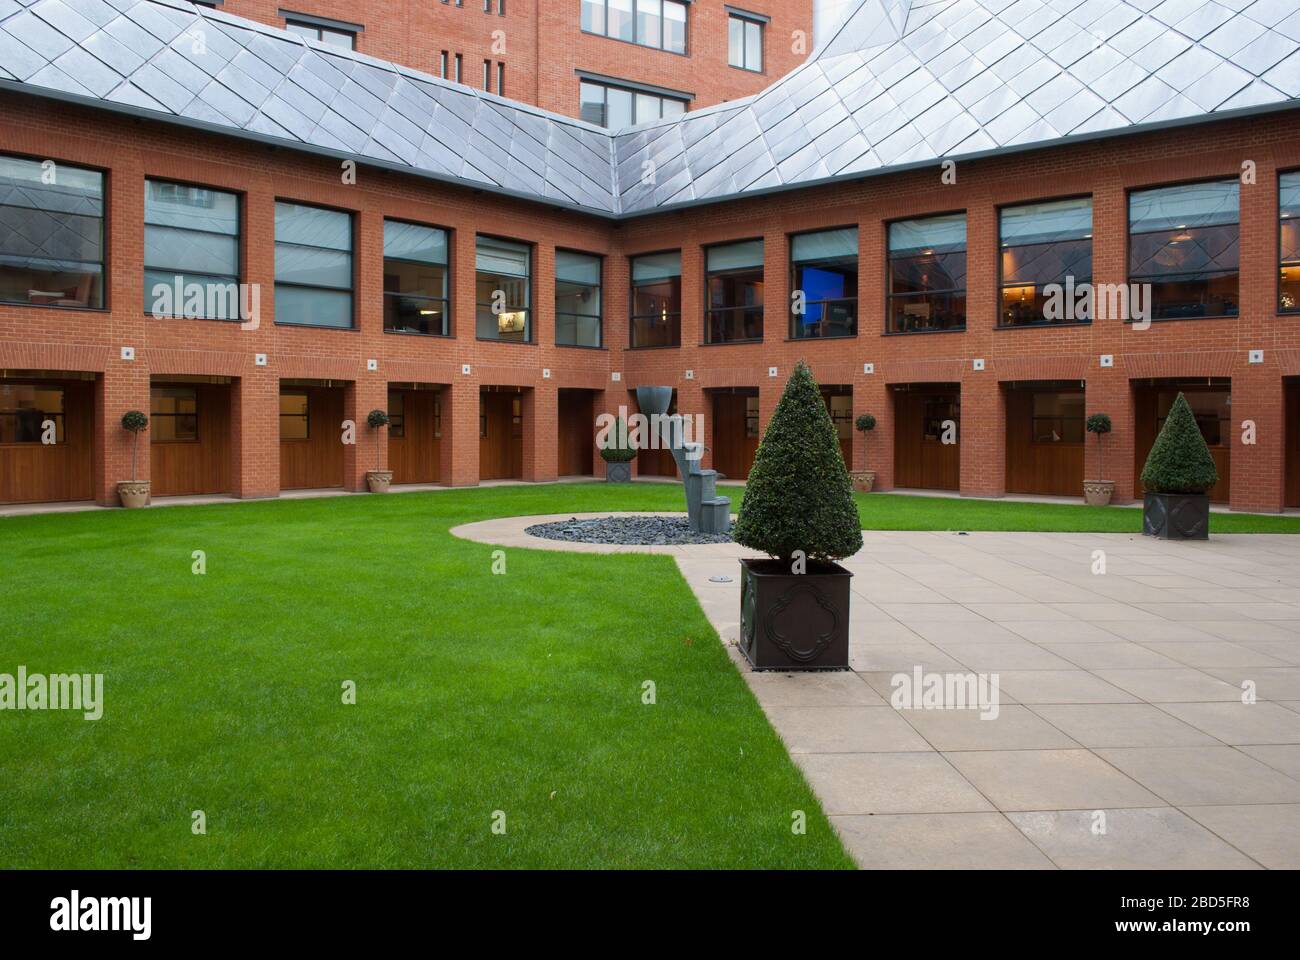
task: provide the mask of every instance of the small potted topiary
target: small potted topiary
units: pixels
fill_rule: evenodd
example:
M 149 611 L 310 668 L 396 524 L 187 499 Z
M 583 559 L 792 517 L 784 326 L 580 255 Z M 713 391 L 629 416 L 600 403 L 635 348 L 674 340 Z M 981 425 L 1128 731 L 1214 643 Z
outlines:
M 1209 539 L 1209 500 L 1207 492 L 1218 480 L 1217 469 L 1190 407 L 1183 394 L 1179 393 L 1151 450 L 1141 474 L 1144 489 L 1143 534 L 1164 539 Z
M 847 669 L 851 573 L 835 562 L 856 553 L 863 545 L 861 523 L 836 431 L 809 368 L 801 361 L 794 369 L 756 453 L 733 534 L 736 543 L 765 552 L 772 559 L 742 559 L 740 648 L 756 670 Z
M 631 462 L 638 454 L 629 439 L 626 422 L 620 417 L 598 452 L 606 464 L 606 482 L 616 483 L 631 482 Z
M 132 410 L 124 414 L 121 419 L 122 428 L 132 434 L 132 480 L 119 482 L 117 486 L 119 497 L 124 508 L 140 508 L 148 505 L 150 498 L 150 480 L 137 480 L 137 457 L 139 436 L 148 426 L 149 419 L 142 411 Z
M 1094 506 L 1107 506 L 1113 497 L 1115 482 L 1107 480 L 1083 480 L 1085 503 Z M 1087 432 L 1095 434 L 1098 442 L 1098 474 L 1104 476 L 1104 466 L 1102 437 L 1112 431 L 1112 421 L 1107 413 L 1095 413 L 1087 418 L 1085 426 Z
M 875 476 L 874 471 L 864 469 L 854 471 L 850 473 L 853 489 L 860 492 L 871 492 L 874 484 Z M 869 413 L 862 413 L 855 420 L 855 427 L 862 435 L 864 451 L 862 459 L 865 468 L 866 460 L 865 449 L 867 433 L 875 428 L 877 424 L 876 417 Z
M 374 409 L 367 415 L 367 422 L 370 428 L 375 431 L 376 469 L 367 472 L 366 476 L 368 489 L 372 493 L 384 493 L 388 492 L 393 475 L 391 470 L 380 469 L 380 454 L 379 431 L 390 424 L 391 420 L 386 411 L 379 409 Z

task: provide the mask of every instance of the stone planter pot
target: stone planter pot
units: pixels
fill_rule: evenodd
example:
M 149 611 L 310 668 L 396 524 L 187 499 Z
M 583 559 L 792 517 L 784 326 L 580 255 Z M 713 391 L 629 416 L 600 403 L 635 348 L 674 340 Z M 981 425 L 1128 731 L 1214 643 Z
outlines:
M 1170 540 L 1207 540 L 1209 533 L 1209 499 L 1207 494 L 1160 494 L 1147 492 L 1144 496 L 1143 519 L 1143 535 Z
M 874 484 L 875 476 L 874 471 L 851 471 L 850 475 L 853 489 L 858 492 L 871 492 Z
M 150 501 L 150 481 L 123 481 L 118 483 L 117 487 L 119 498 L 123 507 L 129 509 L 142 508 L 148 505 Z
M 792 574 L 780 561 L 765 559 L 742 559 L 740 648 L 755 670 L 849 670 L 848 651 L 851 573 L 837 564 L 809 564 L 807 574 Z
M 1105 506 L 1110 504 L 1113 494 L 1115 485 L 1113 481 L 1093 481 L 1085 480 L 1083 484 L 1085 501 L 1088 506 Z
M 630 461 L 606 461 L 606 478 L 607 482 L 616 483 L 625 483 L 631 481 L 631 473 L 632 465 Z
M 367 472 L 366 476 L 369 492 L 379 494 L 388 493 L 393 474 L 391 470 L 374 470 Z

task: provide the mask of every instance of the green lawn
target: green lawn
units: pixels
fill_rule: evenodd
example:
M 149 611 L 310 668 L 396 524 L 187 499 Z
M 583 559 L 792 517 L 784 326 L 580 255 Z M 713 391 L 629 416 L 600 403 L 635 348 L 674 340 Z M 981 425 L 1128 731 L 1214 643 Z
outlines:
M 668 509 L 681 502 L 677 487 L 586 485 L 491 489 L 38 516 L 0 520 L 1 673 L 104 673 L 105 716 L 92 723 L 71 712 L 0 712 L 0 867 L 845 867 L 849 860 L 670 558 L 508 550 L 506 575 L 492 574 L 492 548 L 451 538 L 450 525 L 504 515 L 642 507 Z M 190 833 L 193 810 L 206 812 L 207 836 Z M 357 705 L 340 702 L 344 679 L 357 683 Z M 207 575 L 191 573 L 194 550 L 206 551 Z M 790 830 L 795 810 L 807 813 L 807 835 Z M 657 704 L 642 705 L 645 680 L 655 681 Z M 489 830 L 497 810 L 505 812 L 505 835 Z

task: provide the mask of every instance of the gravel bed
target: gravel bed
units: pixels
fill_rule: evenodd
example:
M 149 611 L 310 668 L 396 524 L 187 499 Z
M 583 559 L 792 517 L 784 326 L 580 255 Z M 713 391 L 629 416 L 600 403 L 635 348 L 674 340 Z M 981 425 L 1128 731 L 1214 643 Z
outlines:
M 665 545 L 727 543 L 732 542 L 730 534 L 699 534 L 691 532 L 687 517 L 632 516 L 591 519 L 576 519 L 527 526 L 525 532 L 534 536 L 557 541 L 626 545 Z

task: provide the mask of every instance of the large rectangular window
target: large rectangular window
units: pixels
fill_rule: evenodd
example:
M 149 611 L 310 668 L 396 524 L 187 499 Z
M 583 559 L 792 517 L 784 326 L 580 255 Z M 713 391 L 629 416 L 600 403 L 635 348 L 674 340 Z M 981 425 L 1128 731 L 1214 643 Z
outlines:
M 392 332 L 446 336 L 450 334 L 448 234 L 444 229 L 391 220 L 384 220 L 384 330 Z
M 1151 319 L 1174 319 L 1237 315 L 1239 307 L 1239 182 L 1235 179 L 1131 192 L 1129 196 L 1129 283 L 1151 285 Z
M 297 19 L 286 17 L 285 31 L 325 44 L 351 50 L 356 49 L 356 37 L 359 27 L 342 23 L 314 22 L 315 18 L 309 21 L 308 18 Z
M 888 230 L 889 265 L 888 288 L 888 331 L 892 333 L 923 332 L 964 329 L 966 324 L 966 216 L 960 213 L 891 223 Z
M 680 250 L 635 257 L 631 258 L 631 282 L 632 288 L 630 330 L 630 344 L 631 348 L 650 347 L 680 347 L 681 293 L 681 261 Z
M 1284 313 L 1300 312 L 1300 172 L 1288 172 L 1279 177 L 1280 261 L 1279 312 Z
M 585 32 L 598 34 L 680 54 L 686 53 L 687 4 L 678 0 L 581 0 L 581 29 Z
M 763 335 L 764 273 L 764 245 L 761 239 L 709 247 L 706 251 L 706 284 L 707 290 L 706 343 L 721 343 L 762 340 Z
M 557 250 L 555 271 L 556 317 L 556 341 L 558 345 L 596 347 L 602 346 L 602 294 L 601 282 L 602 262 L 599 256 Z
M 60 163 L 0 156 L 0 301 L 52 306 L 102 308 L 104 304 L 104 174 Z
M 197 391 L 194 387 L 176 386 L 156 386 L 151 388 L 151 420 L 149 432 L 152 443 L 186 442 L 197 442 L 199 438 L 198 428 Z
M 0 444 L 41 444 L 48 428 L 47 424 L 53 424 L 53 439 L 55 443 L 64 443 L 64 391 L 62 387 L 49 384 L 0 383 Z
M 1092 281 L 1092 203 L 1090 197 L 1002 208 L 1000 212 L 1001 326 L 1010 326 L 1087 321 L 1091 316 L 1077 314 L 1072 303 L 1064 310 L 1063 291 Z M 1050 303 L 1043 289 L 1050 284 L 1060 286 L 1062 293 Z
M 791 238 L 791 292 L 801 295 L 791 301 L 791 338 L 798 339 L 856 336 L 856 324 L 858 281 L 858 232 L 856 227 L 796 235 Z
M 239 272 L 240 214 L 237 194 L 157 180 L 145 180 L 144 301 L 146 311 L 152 315 L 225 320 L 240 319 Z
M 580 115 L 583 120 L 612 130 L 678 115 L 686 111 L 687 101 L 676 97 L 582 79 L 580 83 Z
M 302 440 L 309 439 L 309 398 L 306 393 L 296 392 L 282 392 L 279 397 L 280 417 L 280 440 Z
M 757 72 L 763 71 L 763 39 L 764 25 L 761 20 L 731 11 L 728 18 L 728 62 L 730 66 Z
M 476 263 L 477 337 L 484 339 L 526 342 L 533 340 L 530 317 L 531 292 L 530 277 L 531 249 L 528 245 L 479 235 L 477 239 Z
M 352 216 L 348 213 L 277 200 L 275 208 L 275 318 L 277 323 L 342 328 L 353 326 L 353 243 Z

